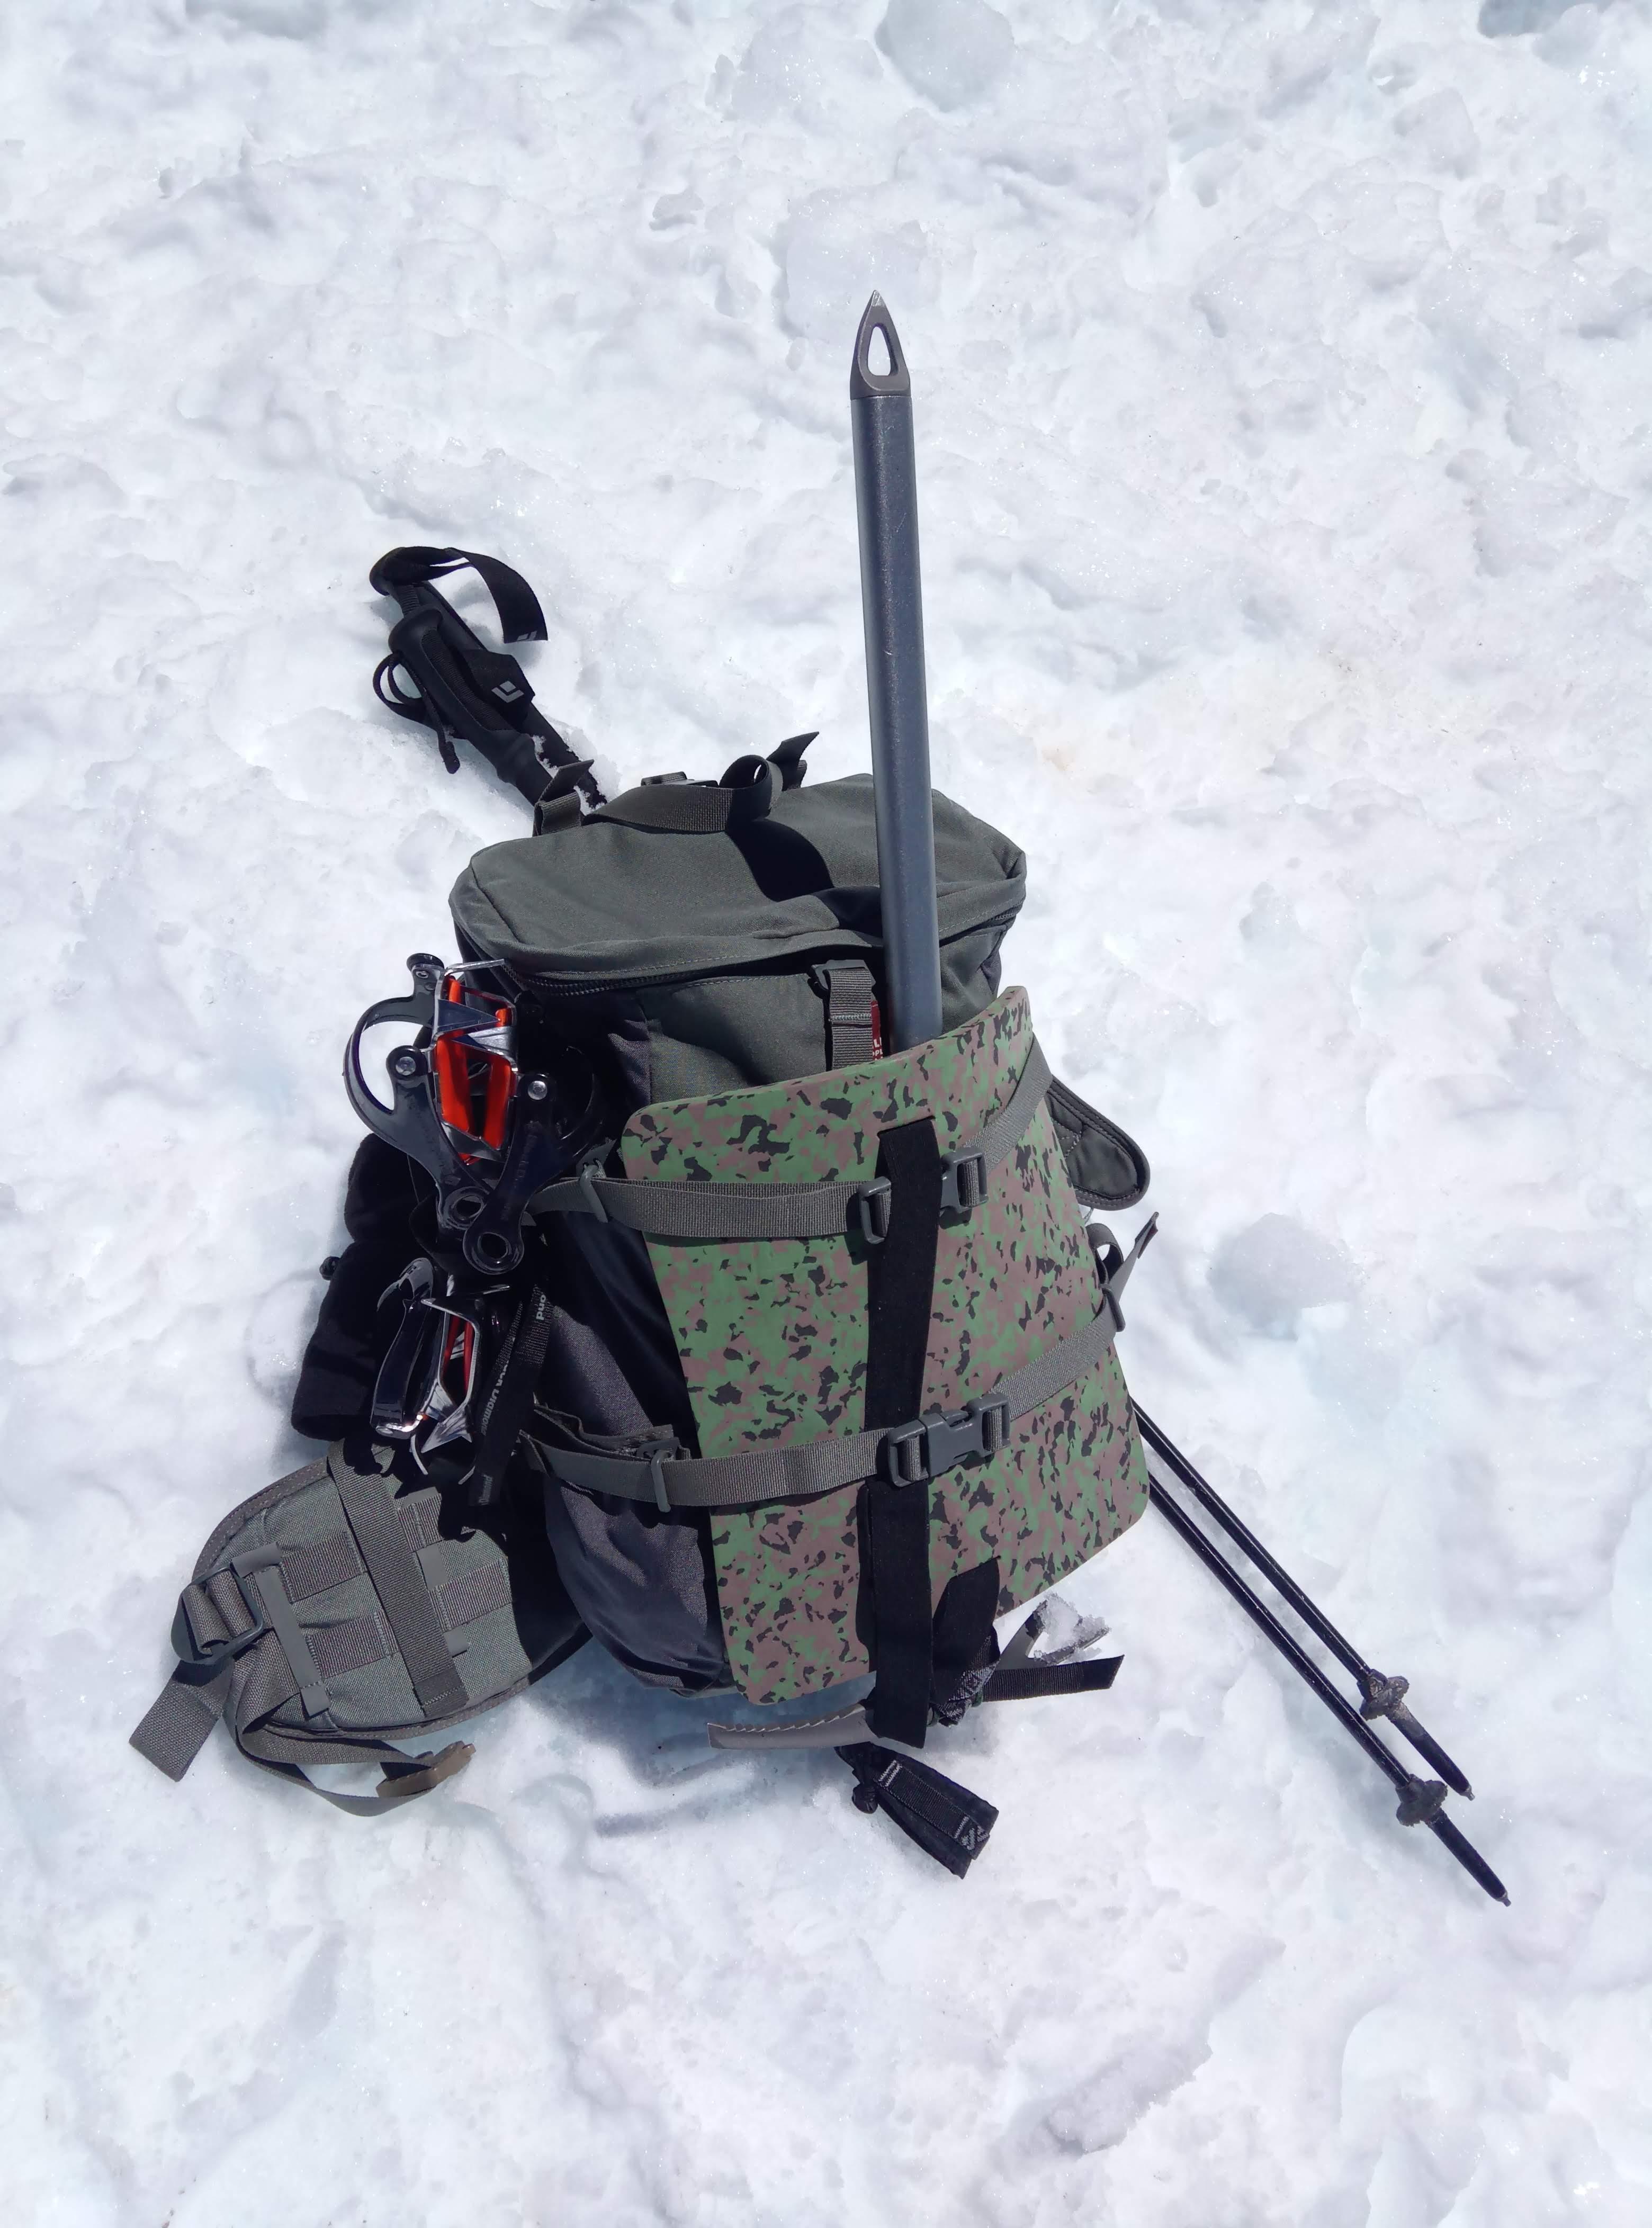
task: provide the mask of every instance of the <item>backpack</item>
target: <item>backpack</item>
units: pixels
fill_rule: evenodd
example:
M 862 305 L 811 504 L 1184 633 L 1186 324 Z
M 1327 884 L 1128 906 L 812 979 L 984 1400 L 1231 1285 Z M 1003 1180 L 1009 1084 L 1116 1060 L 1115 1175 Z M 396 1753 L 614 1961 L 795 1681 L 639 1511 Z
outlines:
M 415 602 L 421 629 L 388 661 L 414 682 L 394 707 L 471 741 L 535 802 L 535 833 L 478 852 L 451 893 L 457 961 L 413 955 L 411 990 L 368 1008 L 346 1047 L 345 1086 L 368 1129 L 346 1187 L 347 1250 L 334 1260 L 292 1404 L 295 1428 L 331 1443 L 325 1456 L 240 1505 L 208 1540 L 173 1623 L 177 1668 L 132 1743 L 177 1778 L 221 1717 L 253 1762 L 300 1780 L 306 1765 L 378 1759 L 377 1793 L 327 1797 L 356 1811 L 393 1809 L 463 1767 L 464 1742 L 410 1756 L 401 1746 L 504 1701 L 594 1637 L 642 1681 L 683 1694 L 729 1693 L 747 1707 L 708 1728 L 714 1746 L 836 1748 L 862 1809 L 881 1810 L 959 1877 L 984 1843 L 996 1812 L 910 1752 L 976 1704 L 1105 1688 L 1120 1660 L 1081 1658 L 1099 1629 L 1048 1602 L 1053 1588 L 1133 1524 L 1148 1501 L 1147 1463 L 1115 1349 L 1122 1292 L 1153 1223 L 1128 1253 L 1087 1213 L 1139 1200 L 1149 1173 L 1137 1146 L 1049 1073 L 1023 990 L 1000 985 L 1000 946 L 1025 897 L 1025 859 L 1011 840 L 938 793 L 933 801 L 944 1005 L 941 1034 L 901 1053 L 883 1049 L 877 842 L 869 778 L 805 783 L 806 734 L 737 761 L 715 782 L 658 775 L 611 802 L 533 706 L 519 667 L 444 625 L 432 579 L 473 560 L 496 596 L 508 640 L 543 627 L 530 589 L 499 561 L 413 549 L 381 559 L 373 580 Z M 403 1035 L 375 1088 L 365 1040 L 386 1026 Z M 1002 1652 L 994 1620 L 1043 1599 Z

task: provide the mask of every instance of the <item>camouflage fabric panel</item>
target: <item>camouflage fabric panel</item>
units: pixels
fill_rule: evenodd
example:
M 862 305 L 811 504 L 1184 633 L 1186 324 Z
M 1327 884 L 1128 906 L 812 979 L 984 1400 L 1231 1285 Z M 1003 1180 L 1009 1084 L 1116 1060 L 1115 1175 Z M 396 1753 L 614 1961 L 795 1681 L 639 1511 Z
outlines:
M 1006 1613 L 1058 1583 L 1115 1539 L 1141 1515 L 1148 1501 L 1145 1458 L 1117 1355 L 1110 1351 L 1087 1375 L 1015 1425 L 1007 1448 L 986 1464 L 961 1466 L 943 1474 L 932 1489 L 931 1566 L 935 1600 L 951 1577 L 996 1555 L 1000 1567 L 999 1615 Z
M 727 1453 L 761 1440 L 858 1431 L 862 1425 L 867 1330 L 866 1252 L 857 1237 L 740 1243 L 650 1240 L 651 1261 L 679 1348 L 704 1456 Z M 1031 1036 L 1026 993 L 1012 989 L 958 1033 L 882 1060 L 773 1085 L 642 1108 L 631 1116 L 620 1149 L 627 1175 L 663 1180 L 823 1181 L 874 1176 L 882 1129 L 932 1115 L 944 1151 L 980 1130 L 1011 1096 Z
M 1147 1506 L 1146 1463 L 1117 1357 L 1110 1352 L 1085 1378 L 1015 1426 L 1008 1444 L 989 1463 L 953 1468 L 931 1487 L 931 1572 L 935 1602 L 951 1577 L 996 1555 L 1001 1566 L 998 1610 L 1002 1615 L 1056 1584 L 1127 1529 Z M 713 1516 L 712 1534 L 726 1641 L 737 1683 L 749 1700 L 764 1704 L 817 1692 L 868 1672 L 870 1657 L 855 1627 L 860 1579 L 857 1487 L 806 1503 Z
M 649 1241 L 657 1280 L 678 1342 L 704 1454 L 725 1453 L 763 1440 L 859 1430 L 862 1418 L 867 1330 L 864 1250 L 858 1238 L 741 1244 Z M 873 1175 L 881 1128 L 931 1115 L 944 1151 L 980 1130 L 1009 1098 L 1031 1040 L 1026 994 L 1013 989 L 955 1035 L 866 1066 L 751 1091 L 644 1108 L 633 1116 L 621 1149 L 627 1173 L 638 1177 L 804 1181 Z M 1132 1522 L 1145 1503 L 1145 1469 L 1116 1358 L 1110 1354 L 1085 1379 L 1013 1428 L 1010 1444 L 989 1463 L 946 1472 L 932 1490 L 931 1570 L 936 1599 L 951 1576 L 996 1554 L 1005 1610 L 1055 1583 Z M 944 1218 L 939 1235 L 925 1404 L 954 1406 L 1076 1330 L 1095 1310 L 1098 1284 L 1078 1207 L 1047 1114 L 1041 1109 L 970 1216 Z M 818 1691 L 867 1672 L 870 1661 L 855 1626 L 860 1575 L 855 1487 L 812 1502 L 714 1515 L 711 1529 L 725 1638 L 736 1681 L 750 1699 L 763 1703 Z
M 1047 1110 L 1041 1107 L 1008 1160 L 990 1174 L 986 1200 L 967 1216 L 944 1215 L 938 1234 L 931 1328 L 925 1373 L 925 1403 L 952 1408 L 1081 1328 L 1094 1315 L 1098 1281 L 1083 1220 Z

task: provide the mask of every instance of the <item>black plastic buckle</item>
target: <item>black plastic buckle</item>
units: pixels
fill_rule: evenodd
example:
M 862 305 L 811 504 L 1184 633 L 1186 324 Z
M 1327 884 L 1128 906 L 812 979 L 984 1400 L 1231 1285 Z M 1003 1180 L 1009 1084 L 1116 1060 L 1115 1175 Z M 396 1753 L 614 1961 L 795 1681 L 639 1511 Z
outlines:
M 888 1177 L 876 1177 L 861 1186 L 856 1195 L 855 1205 L 864 1240 L 868 1246 L 880 1245 L 887 1239 L 890 1225 L 892 1207 L 892 1182 Z
M 1008 1437 L 1009 1417 L 1006 1399 L 977 1396 L 958 1412 L 927 1411 L 919 1419 L 887 1432 L 879 1448 L 880 1471 L 887 1482 L 899 1488 L 924 1483 L 964 1460 L 991 1456 L 1001 1450 Z
M 987 1195 L 987 1173 L 984 1155 L 979 1150 L 953 1152 L 941 1156 L 942 1179 L 941 1209 L 967 1213 L 981 1204 Z

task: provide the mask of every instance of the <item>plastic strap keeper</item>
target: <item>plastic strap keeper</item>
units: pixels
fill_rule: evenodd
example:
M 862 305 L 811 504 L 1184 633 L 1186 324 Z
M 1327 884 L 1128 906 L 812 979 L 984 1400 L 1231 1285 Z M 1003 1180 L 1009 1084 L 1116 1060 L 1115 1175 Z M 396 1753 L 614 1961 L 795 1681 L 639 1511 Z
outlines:
M 888 1177 L 875 1177 L 861 1186 L 856 1194 L 855 1204 L 863 1238 L 868 1246 L 881 1245 L 887 1238 L 890 1226 L 892 1206 L 892 1182 Z
M 987 1195 L 987 1169 L 984 1154 L 979 1150 L 951 1152 L 942 1156 L 941 1209 L 967 1213 L 981 1204 Z

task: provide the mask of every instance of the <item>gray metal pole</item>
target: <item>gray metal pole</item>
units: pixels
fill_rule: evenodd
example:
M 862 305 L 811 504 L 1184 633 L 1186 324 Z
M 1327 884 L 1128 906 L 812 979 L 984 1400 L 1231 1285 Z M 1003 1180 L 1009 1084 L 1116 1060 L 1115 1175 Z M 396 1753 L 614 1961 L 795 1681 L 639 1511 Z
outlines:
M 877 836 L 891 1050 L 901 1050 L 938 1036 L 943 1024 L 911 389 L 908 372 L 893 320 L 880 296 L 872 293 L 857 332 L 849 383 Z M 868 357 L 872 338 L 880 330 L 888 349 L 890 369 L 875 373 Z

